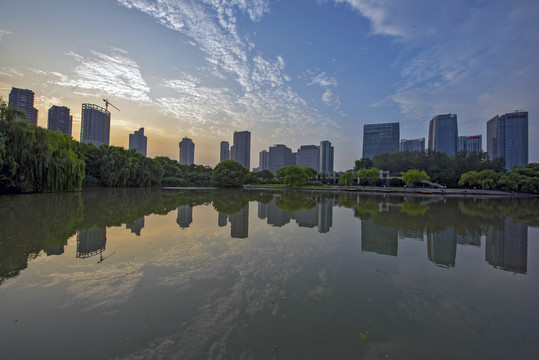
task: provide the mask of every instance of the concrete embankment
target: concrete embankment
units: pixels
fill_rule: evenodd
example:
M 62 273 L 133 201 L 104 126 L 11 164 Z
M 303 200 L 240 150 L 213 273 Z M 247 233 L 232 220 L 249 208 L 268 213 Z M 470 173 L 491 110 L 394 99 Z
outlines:
M 362 193 L 390 194 L 412 196 L 427 196 L 431 195 L 451 197 L 480 197 L 499 198 L 536 197 L 539 195 L 524 193 L 519 193 L 495 190 L 465 189 L 458 189 L 418 188 L 386 187 L 351 186 L 311 187 L 280 187 L 257 185 L 247 185 L 243 188 L 250 189 L 291 190 L 320 191 L 353 192 Z

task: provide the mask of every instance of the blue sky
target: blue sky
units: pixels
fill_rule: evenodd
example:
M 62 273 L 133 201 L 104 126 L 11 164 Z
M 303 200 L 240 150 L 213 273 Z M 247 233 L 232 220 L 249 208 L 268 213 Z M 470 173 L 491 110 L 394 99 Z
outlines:
M 122 111 L 112 110 L 111 144 L 127 147 L 129 133 L 143 126 L 148 139 L 148 156 L 165 155 L 178 160 L 178 143 L 185 135 L 195 142 L 195 163 L 214 166 L 218 161 L 220 140 L 232 141 L 233 130 L 249 130 L 252 134 L 251 164 L 258 167 L 258 152 L 281 142 L 295 150 L 301 145 L 316 144 L 323 140 L 330 140 L 335 148 L 335 166 L 337 170 L 348 170 L 362 154 L 363 125 L 368 123 L 401 122 L 401 138 L 427 137 L 428 121 L 436 114 L 457 113 L 460 135 L 483 134 L 483 146 L 486 151 L 486 121 L 496 115 L 519 109 L 529 111 L 530 162 L 539 162 L 539 145 L 531 140 L 539 137 L 536 115 L 539 111 L 539 75 L 537 58 L 539 54 L 539 1 L 458 0 L 447 2 L 420 0 L 280 0 L 159 0 L 95 0 L 91 1 L 41 0 L 3 0 L 0 21 L 0 94 L 6 100 L 12 86 L 31 89 L 35 92 L 40 126 L 46 127 L 48 108 L 53 105 L 67 105 L 74 116 L 73 137 L 79 139 L 81 103 L 103 104 L 102 98 L 107 98 Z

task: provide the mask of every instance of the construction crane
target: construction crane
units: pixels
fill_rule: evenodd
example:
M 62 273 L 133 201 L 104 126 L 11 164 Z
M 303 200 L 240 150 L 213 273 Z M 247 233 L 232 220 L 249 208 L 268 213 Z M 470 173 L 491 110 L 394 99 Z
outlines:
M 109 99 L 103 99 L 104 103 L 105 101 L 106 107 L 106 111 L 108 111 L 108 107 L 109 105 L 113 107 L 117 110 L 120 111 L 120 109 L 119 109 L 111 103 L 107 100 Z

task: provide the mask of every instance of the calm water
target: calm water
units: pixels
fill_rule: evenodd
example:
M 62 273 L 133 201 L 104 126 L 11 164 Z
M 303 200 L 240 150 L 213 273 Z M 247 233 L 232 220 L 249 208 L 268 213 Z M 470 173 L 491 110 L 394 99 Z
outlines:
M 108 358 L 155 359 L 536 359 L 539 334 L 539 199 L 500 200 L 424 198 L 300 192 L 120 189 L 86 191 L 82 193 L 0 196 L 0 358 L 5 359 L 104 359 Z

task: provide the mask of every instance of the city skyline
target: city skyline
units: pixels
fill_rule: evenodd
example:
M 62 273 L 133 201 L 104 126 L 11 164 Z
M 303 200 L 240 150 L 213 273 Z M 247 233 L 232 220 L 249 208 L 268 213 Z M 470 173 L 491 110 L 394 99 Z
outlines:
M 435 114 L 454 113 L 459 114 L 459 133 L 486 136 L 486 122 L 494 116 L 522 108 L 530 113 L 529 139 L 539 136 L 539 128 L 534 119 L 539 109 L 534 97 L 539 87 L 539 73 L 535 59 L 539 49 L 535 19 L 539 12 L 539 4 L 535 1 L 472 3 L 460 0 L 448 4 L 417 0 L 411 2 L 343 0 L 276 2 L 264 0 L 238 2 L 205 0 L 199 2 L 163 0 L 157 3 L 146 0 L 104 0 L 97 3 L 60 0 L 52 4 L 34 0 L 7 0 L 0 15 L 0 95 L 6 102 L 11 88 L 33 89 L 38 116 L 37 125 L 47 128 L 47 109 L 54 105 L 72 108 L 74 138 L 80 141 L 81 103 L 101 104 L 106 97 L 123 111 L 111 110 L 110 144 L 128 148 L 128 134 L 144 126 L 149 139 L 148 157 L 165 156 L 177 158 L 177 139 L 187 135 L 197 143 L 197 163 L 214 166 L 220 161 L 216 145 L 236 129 L 247 129 L 253 134 L 250 164 L 256 164 L 259 152 L 272 144 L 282 143 L 293 149 L 305 144 L 316 144 L 320 138 L 330 138 L 336 147 L 335 170 L 349 170 L 362 155 L 362 129 L 365 124 L 400 122 L 402 139 L 428 138 L 428 122 Z M 530 141 L 529 162 L 539 162 L 539 144 Z

